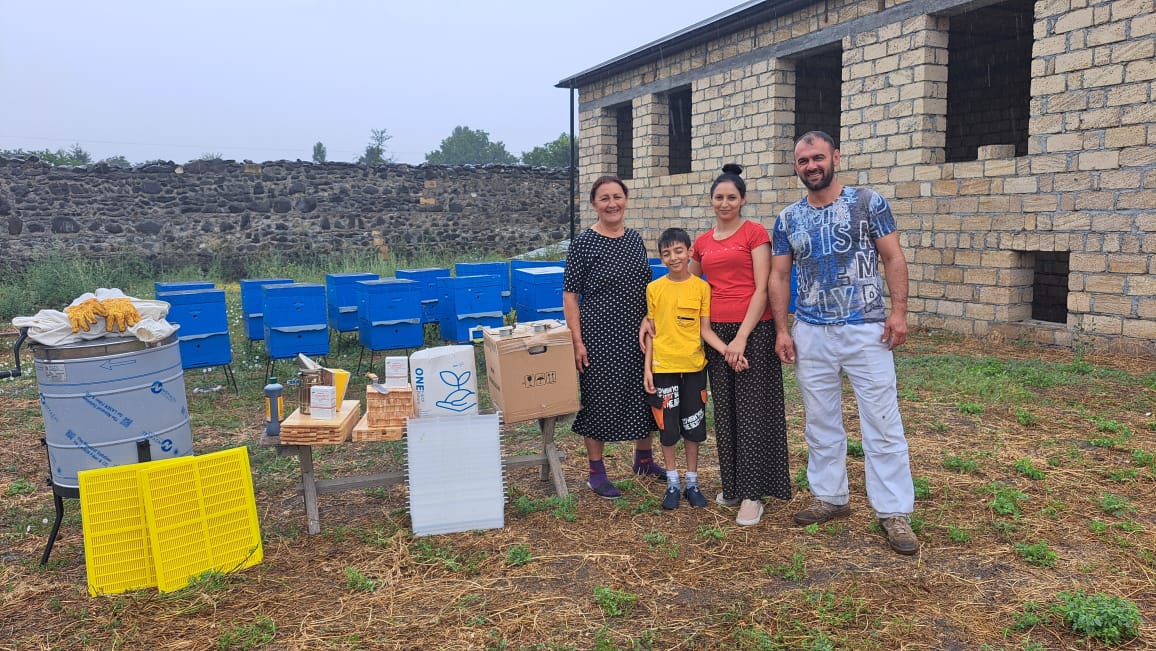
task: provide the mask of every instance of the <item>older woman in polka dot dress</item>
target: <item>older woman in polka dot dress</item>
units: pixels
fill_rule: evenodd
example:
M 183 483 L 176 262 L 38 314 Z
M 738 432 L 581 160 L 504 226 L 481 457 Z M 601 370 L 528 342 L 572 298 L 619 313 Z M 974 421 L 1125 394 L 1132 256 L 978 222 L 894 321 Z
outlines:
M 652 433 L 656 428 L 646 401 L 642 382 L 644 355 L 636 343 L 638 326 L 646 314 L 646 287 L 651 277 L 645 246 L 639 232 L 626 227 L 624 220 L 628 191 L 623 182 L 611 175 L 595 180 L 590 193 L 590 200 L 597 213 L 597 222 L 570 243 L 565 273 L 563 300 L 564 314 L 573 339 L 576 366 L 580 374 L 581 408 L 571 429 L 584 437 L 589 465 L 589 486 L 600 497 L 617 498 L 622 494 L 608 479 L 603 459 L 605 442 L 635 441 L 634 472 L 640 475 L 666 477 L 665 469 L 654 462 L 652 455 Z

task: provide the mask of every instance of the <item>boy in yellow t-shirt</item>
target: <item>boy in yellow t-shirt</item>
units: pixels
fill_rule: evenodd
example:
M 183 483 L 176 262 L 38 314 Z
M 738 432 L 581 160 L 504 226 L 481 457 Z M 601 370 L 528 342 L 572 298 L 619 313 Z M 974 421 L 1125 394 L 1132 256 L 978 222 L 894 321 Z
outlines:
M 705 405 L 707 400 L 704 341 L 720 352 L 725 351 L 726 345 L 711 329 L 709 316 L 710 288 L 706 282 L 690 273 L 692 242 L 685 230 L 671 227 L 661 234 L 658 244 L 661 259 L 670 272 L 647 286 L 647 315 L 655 334 L 646 341 L 644 384 L 659 431 L 668 480 L 663 509 L 676 509 L 683 494 L 692 507 L 702 507 L 708 503 L 698 488 L 697 466 L 699 445 L 706 439 Z M 682 492 L 676 462 L 676 446 L 680 438 L 684 440 L 687 460 L 686 489 Z

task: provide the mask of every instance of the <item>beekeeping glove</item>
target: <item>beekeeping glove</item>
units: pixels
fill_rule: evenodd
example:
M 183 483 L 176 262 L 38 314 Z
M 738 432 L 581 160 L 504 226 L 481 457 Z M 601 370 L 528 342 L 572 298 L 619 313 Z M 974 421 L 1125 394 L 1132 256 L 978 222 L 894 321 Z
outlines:
M 112 289 L 98 288 L 97 294 L 106 317 L 106 330 L 110 332 L 122 332 L 135 325 L 140 321 L 140 315 L 130 299 L 119 289 Z
M 140 320 L 139 313 L 129 298 L 116 298 L 114 299 L 107 299 L 101 303 L 107 312 L 106 319 L 106 329 L 110 332 L 123 332 L 128 328 L 137 324 Z
M 97 324 L 97 316 L 106 316 L 106 308 L 89 292 L 74 300 L 70 306 L 65 309 L 73 334 L 82 330 L 88 332 L 91 326 Z

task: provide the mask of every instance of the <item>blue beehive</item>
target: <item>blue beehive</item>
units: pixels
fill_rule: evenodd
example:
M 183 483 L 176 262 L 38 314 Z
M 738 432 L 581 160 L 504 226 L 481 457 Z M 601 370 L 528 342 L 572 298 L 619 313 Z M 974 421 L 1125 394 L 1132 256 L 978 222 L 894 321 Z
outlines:
M 438 308 L 438 295 L 437 278 L 442 277 L 450 277 L 452 272 L 447 268 L 418 268 L 420 269 L 397 270 L 395 274 L 396 278 L 417 281 L 419 285 L 420 296 L 422 311 L 422 323 L 430 323 L 439 321 Z
M 158 292 L 157 299 L 169 302 L 170 308 L 166 318 L 170 322 L 179 325 L 178 336 L 182 367 L 188 369 L 231 364 L 232 358 L 226 310 L 226 299 L 224 289 L 193 289 L 180 291 Z
M 328 324 L 331 328 L 340 332 L 350 332 L 358 329 L 358 289 L 356 283 L 360 281 L 376 280 L 380 277 L 375 273 L 359 272 L 351 273 L 326 273 L 326 303 Z
M 493 261 L 489 262 L 455 263 L 455 276 L 494 275 L 498 276 L 501 284 L 502 312 L 507 315 L 512 309 L 510 278 L 510 263 L 502 261 Z
M 211 289 L 215 288 L 214 282 L 205 281 L 156 281 L 154 284 L 154 297 L 160 298 L 160 294 L 169 292 L 200 289 Z
M 424 343 L 424 332 L 421 307 L 421 283 L 413 280 L 397 278 L 362 281 L 356 283 L 358 295 L 358 337 L 362 345 L 374 351 L 407 348 L 420 348 Z
M 516 292 L 515 299 L 518 321 L 523 322 L 545 319 L 563 319 L 563 290 L 564 268 L 556 266 L 542 266 L 517 269 L 514 273 Z
M 566 267 L 566 261 L 562 260 L 553 261 L 549 260 L 534 260 L 512 259 L 511 266 L 514 271 L 520 269 L 540 267 Z
M 250 340 L 264 340 L 263 312 L 263 301 L 262 286 L 268 284 L 287 284 L 295 282 L 289 278 L 266 278 L 264 279 L 243 279 L 239 280 L 242 310 L 242 315 L 244 319 L 246 338 Z
M 480 326 L 499 327 L 504 325 L 500 291 L 502 280 L 496 275 L 477 275 L 475 276 L 462 276 L 438 279 L 440 310 L 439 320 L 441 337 L 446 340 L 454 342 L 466 342 L 470 340 L 470 329 Z
M 313 283 L 291 283 L 287 284 L 267 284 L 262 286 L 263 302 L 263 320 L 266 352 L 271 359 L 281 359 L 293 357 L 300 353 L 308 355 L 323 356 L 329 353 L 329 341 L 325 302 L 325 285 Z

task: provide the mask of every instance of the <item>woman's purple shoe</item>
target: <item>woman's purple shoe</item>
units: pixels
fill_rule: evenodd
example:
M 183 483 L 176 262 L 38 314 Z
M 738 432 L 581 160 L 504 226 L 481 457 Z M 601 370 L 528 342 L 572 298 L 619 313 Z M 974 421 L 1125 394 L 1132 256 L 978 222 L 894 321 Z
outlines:
M 619 498 L 622 494 L 620 490 L 612 484 L 605 475 L 595 475 L 591 474 L 587 484 L 595 494 L 601 497 L 609 499 Z
M 633 466 L 634 475 L 647 476 L 667 478 L 667 472 L 664 468 L 656 463 L 652 456 L 635 462 Z

